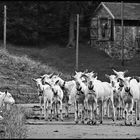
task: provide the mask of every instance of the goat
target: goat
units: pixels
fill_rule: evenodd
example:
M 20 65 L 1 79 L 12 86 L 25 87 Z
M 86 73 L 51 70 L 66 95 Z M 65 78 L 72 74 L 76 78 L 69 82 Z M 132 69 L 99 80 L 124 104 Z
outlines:
M 113 91 L 111 85 L 107 82 L 103 82 L 97 79 L 97 75 L 95 79 L 95 75 L 93 76 L 94 75 L 89 76 L 85 75 L 87 77 L 88 81 L 88 87 L 90 90 L 90 87 L 94 87 L 93 88 L 95 94 L 96 95 L 92 97 L 94 97 L 95 108 L 94 106 L 95 112 L 94 110 L 95 114 L 95 117 L 93 118 L 96 118 L 97 110 L 98 105 L 98 101 L 102 102 L 101 103 L 101 118 L 100 123 L 104 122 L 103 121 L 103 106 L 104 102 L 108 100 L 109 99 L 111 100 L 113 111 L 113 119 L 115 122 L 115 112 L 114 108 L 113 95 Z M 94 124 L 96 124 L 96 119 L 95 120 Z

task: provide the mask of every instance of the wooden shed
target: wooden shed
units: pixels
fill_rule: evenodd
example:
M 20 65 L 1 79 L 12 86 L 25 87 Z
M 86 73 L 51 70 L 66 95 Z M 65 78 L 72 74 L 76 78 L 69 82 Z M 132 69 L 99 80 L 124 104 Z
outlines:
M 120 58 L 121 56 L 121 36 L 122 38 L 121 29 L 122 31 L 121 22 L 121 3 L 119 2 L 101 2 L 97 8 L 96 9 L 91 18 L 90 35 L 91 45 L 94 46 L 98 47 L 103 50 L 111 56 Z M 124 11 L 123 15 L 124 27 L 124 48 L 125 58 L 128 59 L 132 58 L 135 53 L 139 50 L 140 50 L 140 41 L 139 37 L 140 33 L 140 3 L 124 3 Z

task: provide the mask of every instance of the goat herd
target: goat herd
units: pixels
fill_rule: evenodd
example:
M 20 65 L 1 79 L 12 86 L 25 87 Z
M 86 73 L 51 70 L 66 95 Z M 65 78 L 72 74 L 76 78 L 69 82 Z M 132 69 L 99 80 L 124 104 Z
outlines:
M 93 125 L 97 123 L 97 119 L 101 123 L 103 123 L 103 118 L 105 114 L 109 117 L 110 113 L 112 118 L 114 122 L 118 119 L 124 119 L 124 125 L 130 125 L 137 124 L 137 120 L 139 120 L 139 115 L 140 115 L 139 111 L 140 93 L 140 77 L 136 76 L 130 77 L 125 77 L 125 73 L 129 70 L 116 72 L 113 68 L 114 75 L 110 75 L 104 74 L 108 78 L 110 82 L 103 82 L 99 80 L 97 75 L 94 71 L 88 72 L 90 71 L 79 72 L 75 71 L 75 75 L 72 76 L 73 80 L 66 81 L 62 79 L 60 74 L 46 74 L 38 78 L 34 78 L 31 80 L 35 81 L 37 88 L 40 101 L 41 110 L 41 114 L 44 115 L 45 120 L 50 119 L 51 122 L 54 116 L 57 120 L 60 113 L 60 120 L 63 121 L 63 117 L 62 108 L 63 104 L 65 107 L 65 114 L 68 118 L 69 112 L 69 107 L 74 104 L 74 119 L 75 123 L 81 122 L 82 123 L 93 124 Z M 80 105 L 80 110 L 79 108 Z

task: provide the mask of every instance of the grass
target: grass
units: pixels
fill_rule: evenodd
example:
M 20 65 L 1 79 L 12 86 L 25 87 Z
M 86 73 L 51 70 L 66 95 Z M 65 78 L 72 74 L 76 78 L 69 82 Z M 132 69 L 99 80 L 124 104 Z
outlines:
M 36 47 L 20 46 L 16 46 L 7 44 L 7 51 L 0 49 L 0 68 L 1 66 L 0 75 L 0 90 L 4 90 L 8 89 L 12 94 L 16 100 L 16 103 L 35 103 L 39 102 L 36 90 L 35 83 L 30 79 L 35 78 L 46 73 L 50 73 L 54 72 L 57 73 L 62 72 L 63 74 L 62 78 L 67 79 L 71 79 L 71 75 L 74 75 L 75 69 L 75 48 L 67 48 L 63 46 L 56 44 L 49 44 L 45 46 Z M 108 81 L 104 74 L 113 74 L 112 68 L 118 71 L 122 71 L 128 69 L 129 73 L 127 74 L 130 76 L 136 75 L 140 75 L 140 58 L 138 53 L 132 60 L 125 61 L 125 66 L 121 66 L 121 61 L 119 60 L 110 58 L 107 54 L 97 48 L 91 47 L 86 44 L 79 44 L 79 71 L 82 71 L 86 69 L 92 71 L 92 70 L 98 73 L 98 77 L 103 81 Z
M 140 54 L 136 54 L 134 58 L 131 60 L 129 60 L 125 61 L 125 65 L 123 66 L 121 65 L 121 61 L 119 60 L 110 58 L 109 56 L 102 51 L 101 51 L 97 48 L 92 47 L 92 49 L 89 45 L 85 44 L 80 44 L 79 47 L 79 71 L 82 71 L 86 69 L 93 70 L 98 73 L 98 75 L 99 79 L 103 80 L 107 80 L 104 75 L 105 75 L 105 73 L 109 74 L 113 74 L 112 68 L 113 70 L 113 68 L 117 70 L 117 71 L 121 70 L 125 70 L 128 69 L 129 71 L 129 75 L 140 75 L 139 69 L 140 67 Z M 29 48 L 22 46 L 18 47 L 18 48 L 14 46 L 8 48 L 8 51 L 13 54 L 15 53 L 19 55 L 27 55 L 31 58 L 37 61 L 39 61 L 43 64 L 49 65 L 49 66 L 57 68 L 58 70 L 67 75 L 73 75 L 75 70 L 75 57 L 76 51 L 75 53 L 75 48 L 65 48 L 64 46 L 56 45 L 45 45 L 47 46 L 42 46 L 39 48 Z
M 51 73 L 53 72 L 58 73 L 58 71 L 54 68 L 51 67 L 47 65 L 41 64 L 38 60 L 38 62 L 33 60 L 26 55 L 18 56 L 10 54 L 9 52 L 2 49 L 0 51 L 0 68 L 1 66 L 0 75 L 0 90 L 2 91 L 7 90 L 12 94 L 16 101 L 16 103 L 33 103 L 38 102 L 37 91 L 36 93 L 35 83 L 33 83 L 32 78 L 36 78 L 43 74 L 47 73 Z
M 4 119 L 0 121 L 0 139 L 22 139 L 26 138 L 27 129 L 26 128 L 25 123 L 26 119 L 25 115 L 26 113 L 24 108 L 22 107 L 18 107 L 15 105 L 11 107 L 10 110 L 3 109 L 3 112 L 0 114 L 2 115 Z
M 16 46 L 7 44 L 7 51 L 3 50 L 1 44 L 0 55 L 0 91 L 8 90 L 12 95 L 17 103 L 35 103 L 39 102 L 38 97 L 36 90 L 35 83 L 30 79 L 35 78 L 46 73 L 50 73 L 54 72 L 57 73 L 62 72 L 63 76 L 62 78 L 66 79 L 70 79 L 72 74 L 74 76 L 75 66 L 75 48 L 66 48 L 62 46 L 56 45 L 47 45 L 40 48 L 27 47 L 23 46 Z M 98 73 L 98 77 L 103 81 L 109 80 L 105 78 L 105 74 L 113 74 L 112 69 L 118 70 L 124 70 L 128 69 L 129 71 L 128 75 L 132 76 L 133 75 L 140 75 L 140 55 L 138 54 L 131 60 L 125 62 L 125 66 L 121 66 L 121 62 L 118 60 L 110 58 L 108 55 L 101 51 L 96 48 L 92 48 L 85 44 L 80 44 L 79 49 L 79 71 L 82 71 L 86 69 L 93 70 Z M 25 122 L 28 117 L 32 116 L 33 113 L 32 110 L 25 110 L 24 108 L 14 105 L 10 111 L 3 111 L 2 115 L 4 118 L 4 120 L 0 121 L 0 138 L 26 138 L 26 133 Z

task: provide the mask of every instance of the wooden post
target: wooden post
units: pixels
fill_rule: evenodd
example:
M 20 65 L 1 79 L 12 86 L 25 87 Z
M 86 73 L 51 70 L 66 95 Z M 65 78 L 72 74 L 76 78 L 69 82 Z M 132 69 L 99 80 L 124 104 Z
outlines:
M 78 62 L 79 48 L 79 14 L 77 14 L 77 29 L 76 42 L 76 69 L 78 72 Z
M 3 40 L 4 42 L 3 41 L 4 45 L 4 49 L 6 49 L 6 5 L 4 5 L 4 36 Z
M 124 65 L 124 27 L 123 23 L 124 25 L 123 20 L 124 16 L 123 18 L 124 10 L 124 5 L 122 0 L 121 2 L 121 19 L 122 33 L 122 37 L 121 41 L 122 53 L 122 63 L 121 61 L 122 65 L 123 67 Z

